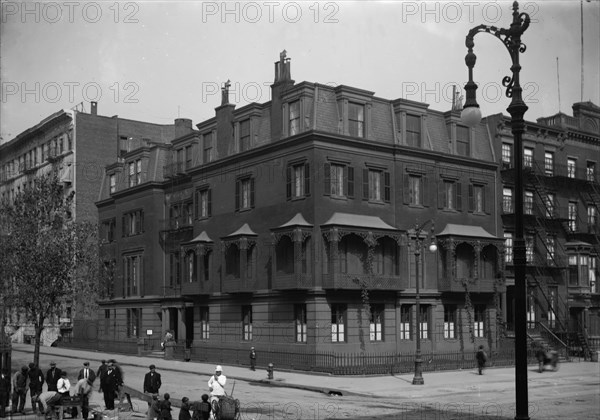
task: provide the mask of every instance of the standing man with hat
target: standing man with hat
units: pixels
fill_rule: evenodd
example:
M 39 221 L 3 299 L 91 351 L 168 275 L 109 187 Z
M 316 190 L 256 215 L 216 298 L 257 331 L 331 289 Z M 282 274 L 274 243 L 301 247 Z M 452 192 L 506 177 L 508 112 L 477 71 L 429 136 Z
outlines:
M 149 372 L 145 374 L 143 386 L 143 392 L 151 394 L 159 394 L 159 390 L 162 384 L 161 381 L 161 375 L 155 371 L 156 368 L 154 364 L 149 365 Z
M 107 410 L 115 410 L 114 401 L 117 396 L 118 389 L 122 382 L 119 372 L 115 367 L 112 359 L 108 361 L 108 369 L 106 373 L 101 377 L 101 388 L 103 392 L 105 405 Z
M 92 385 L 96 378 L 96 374 L 93 370 L 89 368 L 89 361 L 87 361 L 83 363 L 84 367 L 80 370 L 77 379 L 78 381 L 82 379 L 89 379 L 90 385 L 91 383 Z
M 57 391 L 57 383 L 61 376 L 61 371 L 60 369 L 56 367 L 56 364 L 53 360 L 50 364 L 50 369 L 47 371 L 46 375 L 46 379 L 47 387 L 48 391 Z

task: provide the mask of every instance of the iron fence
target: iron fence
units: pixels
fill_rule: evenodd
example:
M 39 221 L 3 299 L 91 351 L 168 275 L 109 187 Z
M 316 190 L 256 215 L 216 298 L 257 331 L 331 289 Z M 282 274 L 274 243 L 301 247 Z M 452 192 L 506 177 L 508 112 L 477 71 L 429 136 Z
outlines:
M 414 371 L 415 356 L 413 352 L 405 353 L 370 353 L 366 352 L 354 353 L 342 353 L 331 351 L 309 352 L 266 350 L 259 350 L 258 366 L 266 367 L 270 362 L 278 369 L 283 369 L 318 372 L 336 375 L 378 375 L 410 373 Z M 221 347 L 216 352 L 214 347 L 202 344 L 188 347 L 185 342 L 175 342 L 173 355 L 176 360 L 188 360 L 205 363 L 244 366 L 249 366 L 249 357 L 247 348 Z M 430 351 L 422 353 L 422 371 L 431 371 L 472 369 L 476 367 L 475 355 L 473 351 L 462 351 L 444 352 Z M 139 348 L 137 340 L 119 341 L 98 340 L 84 342 L 70 339 L 61 341 L 58 346 L 127 354 L 138 354 Z M 514 349 L 510 348 L 490 352 L 486 366 L 491 367 L 505 367 L 514 365 Z M 536 364 L 534 349 L 528 349 L 528 363 Z M 150 346 L 143 345 L 145 351 L 156 348 L 153 342 Z

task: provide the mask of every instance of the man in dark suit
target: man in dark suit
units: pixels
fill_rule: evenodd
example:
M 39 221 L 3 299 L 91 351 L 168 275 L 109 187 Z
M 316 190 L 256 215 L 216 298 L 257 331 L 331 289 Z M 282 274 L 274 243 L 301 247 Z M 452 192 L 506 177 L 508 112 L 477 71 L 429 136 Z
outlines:
M 39 400 L 33 398 L 42 393 L 43 389 L 44 379 L 44 375 L 41 369 L 36 365 L 32 362 L 33 363 L 29 363 L 29 369 L 28 373 L 31 403 L 34 414 L 37 412 L 36 407 L 36 400 L 37 402 L 37 407 L 39 410 L 39 412 L 43 414 L 43 406 Z
M 56 367 L 56 363 L 52 361 L 50 364 L 50 368 L 47 372 L 46 375 L 46 379 L 47 387 L 48 391 L 57 391 L 57 383 L 61 376 L 61 369 L 60 369 Z
M 161 386 L 162 385 L 161 380 L 161 375 L 154 370 L 156 369 L 154 364 L 149 366 L 150 371 L 145 375 L 144 379 L 143 388 L 143 392 L 151 394 L 158 394 Z
M 83 364 L 84 366 L 79 372 L 77 380 L 85 379 L 89 379 L 89 383 L 92 385 L 96 378 L 96 374 L 93 369 L 89 369 L 89 362 L 87 361 Z
M 105 405 L 107 410 L 115 410 L 114 401 L 117 395 L 118 388 L 122 383 L 120 372 L 115 367 L 111 359 L 108 363 L 108 369 L 105 374 L 101 378 L 101 386 L 104 396 Z

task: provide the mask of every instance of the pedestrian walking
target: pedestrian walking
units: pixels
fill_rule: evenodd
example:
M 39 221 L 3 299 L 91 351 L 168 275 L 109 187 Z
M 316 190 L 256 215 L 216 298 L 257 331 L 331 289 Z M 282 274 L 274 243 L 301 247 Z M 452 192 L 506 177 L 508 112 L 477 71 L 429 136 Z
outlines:
M 483 368 L 485 367 L 485 364 L 487 360 L 487 355 L 485 351 L 484 350 L 484 346 L 480 345 L 478 350 L 476 354 L 476 358 L 477 362 L 478 370 L 479 375 L 482 375 Z
M 80 396 L 82 401 L 82 414 L 83 420 L 87 420 L 89 412 L 89 402 L 93 389 L 92 385 L 92 381 L 90 377 L 79 379 L 73 389 L 73 396 Z M 77 418 L 77 410 L 75 407 L 73 413 L 73 418 Z
M 42 393 L 43 389 L 43 385 L 45 381 L 43 371 L 37 366 L 32 361 L 29 365 L 28 375 L 29 381 L 29 386 L 31 402 L 32 409 L 34 414 L 38 413 L 43 414 L 43 406 L 35 397 Z M 34 402 L 34 398 L 36 402 L 38 403 Z
M 26 414 L 25 413 L 24 409 L 28 386 L 29 379 L 27 374 L 28 374 L 28 366 L 22 366 L 21 370 L 15 373 L 13 377 L 13 387 L 12 410 L 12 415 L 18 412 L 22 414 Z
M 143 392 L 151 394 L 158 394 L 161 386 L 162 385 L 161 380 L 161 376 L 157 371 L 156 373 L 156 368 L 154 364 L 149 365 L 149 372 L 145 374 L 143 386 Z
M 256 363 L 256 355 L 255 348 L 253 347 L 251 347 L 250 353 L 249 358 L 250 356 L 250 369 L 253 371 L 255 371 Z
M 3 368 L 0 372 L 0 418 L 6 418 L 6 408 L 8 407 L 10 398 L 11 390 L 11 380 L 8 373 L 7 369 Z
M 107 410 L 114 410 L 114 401 L 118 394 L 118 389 L 122 382 L 119 372 L 115 367 L 111 359 L 108 363 L 108 369 L 101 379 L 101 388 L 103 392 L 105 405 Z
M 96 378 L 96 373 L 91 369 L 89 367 L 90 363 L 87 361 L 83 363 L 83 368 L 79 371 L 77 379 L 79 381 L 82 379 L 90 379 L 90 385 L 91 383 L 92 385 Z
M 191 420 L 190 407 L 189 398 L 187 397 L 183 397 L 182 399 L 182 403 L 179 414 L 178 419 L 179 420 Z
M 50 364 L 50 369 L 47 371 L 46 376 L 47 390 L 50 391 L 57 391 L 57 383 L 61 376 L 61 371 L 60 369 L 56 367 L 56 364 L 53 360 Z

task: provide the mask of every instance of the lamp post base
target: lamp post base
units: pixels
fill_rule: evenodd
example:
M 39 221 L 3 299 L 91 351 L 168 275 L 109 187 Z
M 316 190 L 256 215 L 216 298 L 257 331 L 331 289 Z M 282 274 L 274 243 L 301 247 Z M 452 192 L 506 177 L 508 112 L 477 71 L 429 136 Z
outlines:
M 420 377 L 416 377 L 416 375 L 413 379 L 412 384 L 415 385 L 424 385 L 424 380 L 422 376 Z
M 419 357 L 419 359 L 415 361 L 415 371 L 412 383 L 414 385 L 424 385 L 424 380 L 422 375 L 421 364 L 422 362 Z

